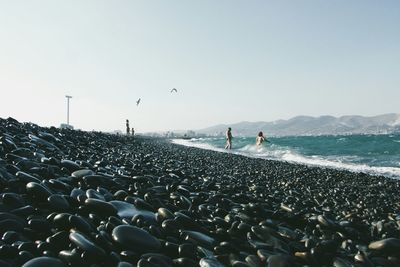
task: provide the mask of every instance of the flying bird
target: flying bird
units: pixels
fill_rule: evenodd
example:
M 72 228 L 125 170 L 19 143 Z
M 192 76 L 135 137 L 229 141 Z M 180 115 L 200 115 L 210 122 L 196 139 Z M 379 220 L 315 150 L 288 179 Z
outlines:
M 141 98 L 139 98 L 136 102 L 137 106 L 138 106 L 141 100 Z
M 170 93 L 171 92 L 172 93 L 173 92 L 177 92 L 177 90 L 178 89 L 175 88 L 171 89 Z

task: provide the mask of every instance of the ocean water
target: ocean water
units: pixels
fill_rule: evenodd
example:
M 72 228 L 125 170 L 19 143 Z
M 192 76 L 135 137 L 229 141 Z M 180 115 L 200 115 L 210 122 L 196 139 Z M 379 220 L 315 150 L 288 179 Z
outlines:
M 212 150 L 229 153 L 239 154 L 244 156 L 268 159 L 277 160 L 316 166 L 350 170 L 356 172 L 363 172 L 375 175 L 381 175 L 393 178 L 400 179 L 400 134 L 394 135 L 356 135 L 334 136 L 301 136 L 279 137 L 267 137 L 270 143 L 265 142 L 262 146 L 255 146 L 255 137 L 237 137 L 232 140 L 233 148 L 230 152 L 224 149 L 225 143 L 225 138 L 220 137 L 212 138 L 175 139 L 172 141 L 178 144 Z

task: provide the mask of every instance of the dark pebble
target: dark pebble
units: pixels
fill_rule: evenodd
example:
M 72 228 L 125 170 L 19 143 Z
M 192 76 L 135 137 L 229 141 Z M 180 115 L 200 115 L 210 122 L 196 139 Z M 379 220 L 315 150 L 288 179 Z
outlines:
M 81 234 L 77 232 L 74 232 L 69 235 L 69 240 L 70 238 L 71 242 L 84 251 L 85 251 L 91 254 L 92 256 L 101 258 L 101 259 L 105 257 L 106 255 L 105 251 L 101 248 L 99 247 L 82 234 Z
M 46 257 L 39 257 L 30 260 L 23 265 L 22 267 L 65 267 L 64 263 L 60 260 L 56 258 Z
M 390 254 L 397 253 L 399 256 L 400 254 L 400 239 L 394 238 L 388 238 L 386 239 L 385 239 L 373 242 L 369 244 L 368 248 L 372 250 L 384 253 Z
M 199 263 L 201 267 L 224 267 L 224 265 L 220 262 L 214 258 L 212 257 L 205 257 L 207 258 L 202 258 Z
M 85 201 L 85 205 L 87 209 L 100 215 L 105 216 L 113 216 L 117 215 L 117 209 L 111 204 L 107 202 L 100 200 L 92 198 L 90 199 L 86 199 Z
M 30 196 L 35 200 L 37 200 L 43 202 L 47 202 L 48 199 L 52 194 L 49 189 L 42 185 L 38 183 L 34 182 L 31 182 L 26 185 L 26 189 L 29 196 Z
M 151 235 L 147 232 L 137 227 L 133 226 L 126 225 L 122 225 L 114 228 L 112 232 L 112 236 L 113 240 L 123 247 L 129 249 L 136 251 L 146 252 L 159 251 L 161 247 L 160 241 Z
M 51 206 L 52 210 L 59 211 L 67 211 L 70 209 L 70 205 L 69 203 L 64 196 L 56 194 L 54 194 L 49 197 L 48 198 L 49 205 Z

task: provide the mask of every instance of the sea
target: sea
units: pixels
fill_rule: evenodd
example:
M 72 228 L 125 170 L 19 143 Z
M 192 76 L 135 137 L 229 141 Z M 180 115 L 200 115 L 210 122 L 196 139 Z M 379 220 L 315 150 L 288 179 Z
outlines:
M 333 168 L 384 176 L 391 178 L 400 179 L 400 134 L 383 134 L 381 135 L 353 135 L 321 136 L 297 136 L 275 137 L 266 137 L 269 142 L 265 142 L 260 146 L 255 146 L 255 137 L 234 137 L 232 141 L 232 150 L 230 151 L 224 149 L 226 141 L 224 137 L 215 137 L 184 139 L 174 139 L 173 143 L 194 147 L 227 153 L 231 153 L 250 157 L 304 164 L 314 166 Z

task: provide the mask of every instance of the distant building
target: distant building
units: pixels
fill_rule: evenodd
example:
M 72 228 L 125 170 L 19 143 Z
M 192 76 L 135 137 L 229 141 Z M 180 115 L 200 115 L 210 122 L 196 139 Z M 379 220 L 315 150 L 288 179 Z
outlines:
M 60 128 L 63 129 L 68 129 L 72 130 L 75 128 L 73 126 L 68 124 L 62 123 L 61 125 L 60 123 Z

